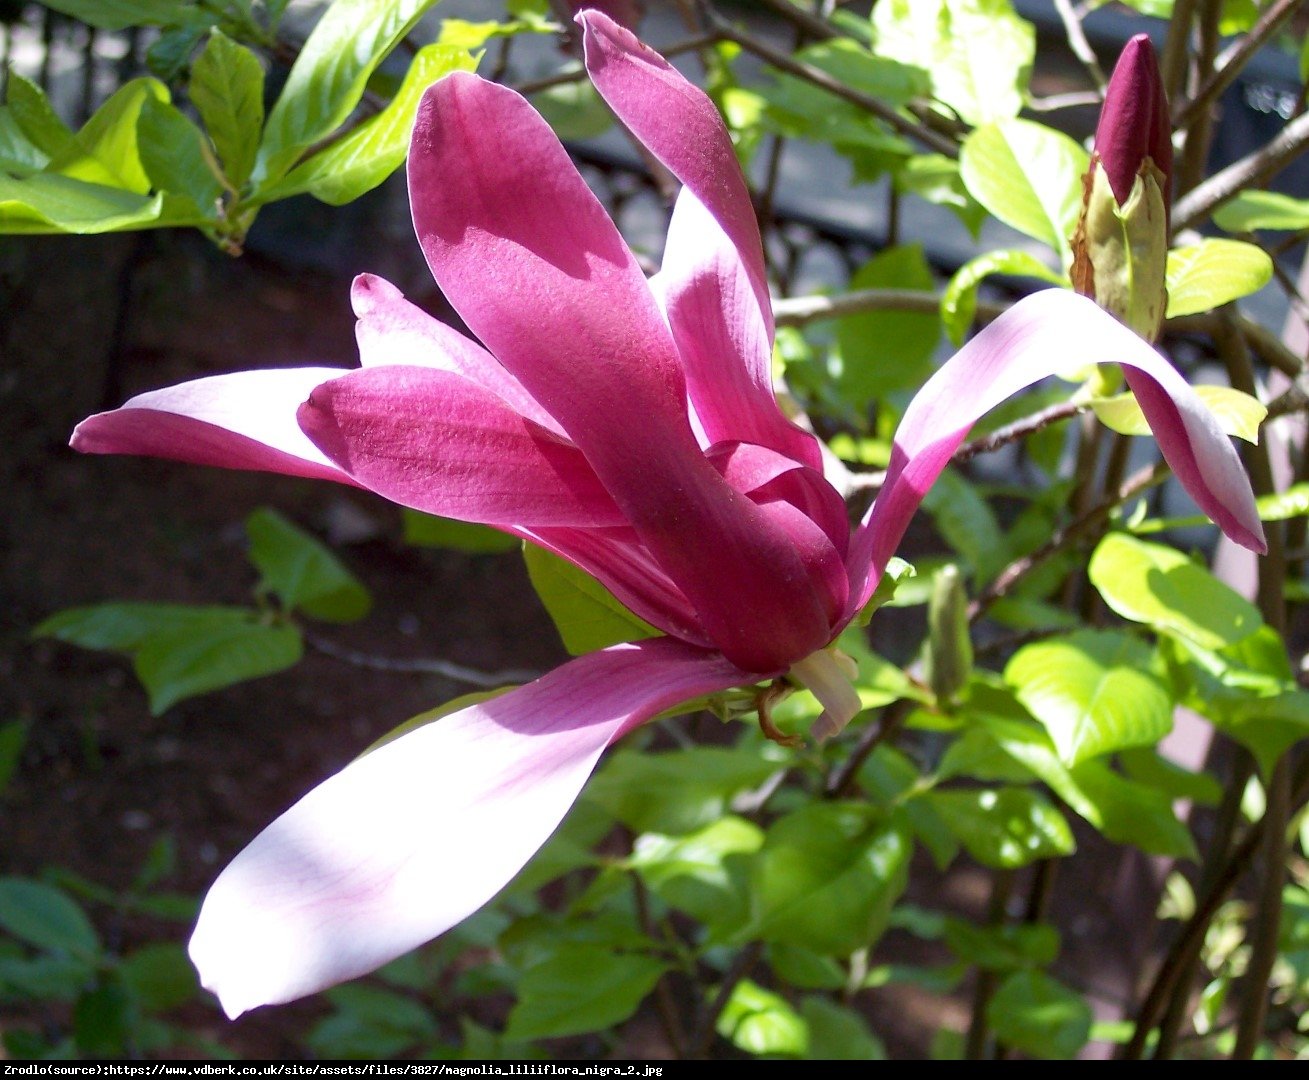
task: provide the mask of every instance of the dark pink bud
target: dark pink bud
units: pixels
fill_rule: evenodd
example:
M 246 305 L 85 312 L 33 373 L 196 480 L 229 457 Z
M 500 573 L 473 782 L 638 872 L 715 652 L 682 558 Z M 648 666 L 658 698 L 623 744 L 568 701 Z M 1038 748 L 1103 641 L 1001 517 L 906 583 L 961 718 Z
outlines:
M 1154 50 L 1147 34 L 1135 35 L 1124 47 L 1110 79 L 1095 136 L 1095 150 L 1106 172 L 1114 196 L 1120 207 L 1128 200 L 1134 182 L 1146 159 L 1150 159 L 1164 176 L 1163 190 L 1167 201 L 1172 168 L 1171 126 L 1166 92 L 1162 82 Z

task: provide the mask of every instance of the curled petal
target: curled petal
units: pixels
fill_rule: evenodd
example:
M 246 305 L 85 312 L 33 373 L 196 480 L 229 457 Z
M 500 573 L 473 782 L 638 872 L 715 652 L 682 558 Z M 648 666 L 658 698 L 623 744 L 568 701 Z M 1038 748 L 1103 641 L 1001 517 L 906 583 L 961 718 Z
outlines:
M 317 386 L 349 373 L 345 369 L 315 367 L 307 368 L 259 370 L 208 377 L 135 396 L 118 409 L 89 417 L 76 427 L 69 445 L 80 452 L 134 454 L 201 464 L 355 483 L 312 443 L 296 423 L 296 410 Z
M 769 341 L 774 327 L 758 221 L 727 129 L 711 99 L 656 52 L 599 12 L 587 10 L 577 17 L 584 30 L 585 63 L 593 84 L 625 125 L 690 190 L 716 220 L 737 251 L 750 281 Z
M 317 787 L 262 832 L 220 875 L 205 899 L 189 949 L 205 986 L 217 994 L 230 1018 L 261 1005 L 287 1002 L 366 973 L 429 940 L 476 911 L 508 883 L 558 825 L 580 791 L 604 748 L 626 730 L 681 702 L 750 680 L 719 657 L 663 638 L 580 657 L 525 687 L 461 710 L 381 745 Z
M 453 372 L 426 367 L 393 366 L 367 368 L 316 388 L 299 411 L 300 426 L 322 451 L 358 482 L 390 500 L 423 511 L 490 525 L 620 526 L 626 521 L 578 449 L 510 408 L 499 396 Z
M 353 282 L 351 296 L 357 318 L 356 331 L 361 363 L 365 367 L 403 364 L 434 367 L 455 372 L 496 394 L 518 413 L 557 433 L 562 433 L 557 423 L 531 397 L 518 381 L 485 349 L 453 328 L 432 317 L 408 301 L 397 287 L 376 275 L 360 274 Z
M 669 229 L 662 270 L 656 282 L 664 294 L 666 315 L 686 374 L 689 397 L 708 443 L 737 440 L 771 448 L 819 471 L 823 464 L 817 440 L 787 419 L 778 406 L 772 383 L 772 353 L 767 326 L 738 250 L 690 188 L 682 188 Z
M 1199 507 L 1234 541 L 1261 554 L 1267 549 L 1249 480 L 1232 445 L 1208 409 L 1172 365 L 1137 336 L 1082 296 L 1052 288 L 1023 299 L 969 342 L 928 381 L 909 405 L 897 431 L 885 484 L 859 528 L 847 560 L 852 581 L 850 616 L 866 603 L 920 502 L 976 420 L 1003 400 L 1043 378 L 1076 367 L 1105 362 L 1121 363 L 1167 462 Z

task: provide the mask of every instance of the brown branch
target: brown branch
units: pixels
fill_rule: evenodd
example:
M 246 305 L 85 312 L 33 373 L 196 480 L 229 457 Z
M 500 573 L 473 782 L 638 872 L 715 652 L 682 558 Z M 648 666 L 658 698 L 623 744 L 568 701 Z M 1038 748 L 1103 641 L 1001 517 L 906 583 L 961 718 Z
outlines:
M 877 723 L 869 725 L 862 734 L 859 741 L 841 767 L 832 773 L 824 787 L 824 793 L 826 798 L 846 798 L 853 790 L 859 769 L 876 748 L 900 730 L 913 706 L 907 699 L 900 699 L 887 707 Z
M 761 942 L 755 941 L 747 945 L 736 955 L 712 1001 L 703 1014 L 697 1027 L 695 1035 L 690 1045 L 693 1058 L 701 1060 L 707 1058 L 712 1048 L 718 1020 L 739 983 L 745 978 L 761 956 L 763 947 Z

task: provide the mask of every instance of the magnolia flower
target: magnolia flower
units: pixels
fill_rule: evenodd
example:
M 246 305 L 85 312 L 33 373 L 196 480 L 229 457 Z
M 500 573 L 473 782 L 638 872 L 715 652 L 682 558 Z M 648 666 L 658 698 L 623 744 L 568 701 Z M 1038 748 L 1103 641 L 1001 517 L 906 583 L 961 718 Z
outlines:
M 1107 87 L 1084 185 L 1082 212 L 1073 241 L 1073 286 L 1148 340 L 1156 338 L 1167 307 L 1166 276 L 1173 153 L 1167 96 L 1148 34 L 1138 34 L 1125 45 Z
M 836 732 L 860 704 L 831 643 L 869 599 L 913 512 L 978 415 L 1057 368 L 1107 359 L 1134 367 L 1139 400 L 1170 463 L 1202 508 L 1241 544 L 1264 548 L 1247 477 L 1214 420 L 1170 364 L 1084 298 L 1056 290 L 1022 301 L 973 340 L 929 381 L 905 413 L 881 495 L 856 529 L 823 472 L 818 442 L 780 412 L 770 383 L 772 316 L 758 226 L 726 129 L 707 96 L 601 13 L 580 16 L 589 76 L 629 129 L 682 181 L 660 273 L 649 281 L 545 122 L 514 92 L 466 73 L 450 75 L 427 90 L 414 129 L 407 172 L 417 236 L 438 284 L 481 344 L 429 318 L 378 277 L 361 276 L 353 287 L 362 369 L 309 368 L 224 374 L 141 395 L 78 426 L 72 445 L 87 452 L 126 452 L 331 479 L 363 487 L 409 507 L 492 525 L 551 550 L 593 574 L 665 636 L 581 656 L 534 682 L 397 737 L 325 781 L 266 829 L 223 871 L 206 898 L 190 948 L 199 972 L 232 1017 L 261 1004 L 285 1002 L 374 969 L 466 918 L 505 885 L 556 828 L 607 745 L 663 710 L 699 696 L 784 677 L 810 686 L 828 710 L 814 731 Z

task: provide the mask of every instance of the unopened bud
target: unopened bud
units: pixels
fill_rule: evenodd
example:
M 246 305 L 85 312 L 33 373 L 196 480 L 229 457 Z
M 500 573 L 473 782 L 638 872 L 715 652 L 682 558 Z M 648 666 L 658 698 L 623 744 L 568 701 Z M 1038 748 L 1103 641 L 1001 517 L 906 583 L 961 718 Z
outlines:
M 936 574 L 928 609 L 928 633 L 925 664 L 925 673 L 928 684 L 938 701 L 947 702 L 954 700 L 967 684 L 971 676 L 973 656 L 969 627 L 967 598 L 960 573 L 955 565 L 947 565 Z
M 1165 278 L 1168 245 L 1172 155 L 1168 103 L 1149 36 L 1142 34 L 1131 39 L 1123 50 L 1108 86 L 1084 187 L 1082 212 L 1073 241 L 1072 285 L 1149 341 L 1156 337 L 1167 306 Z

